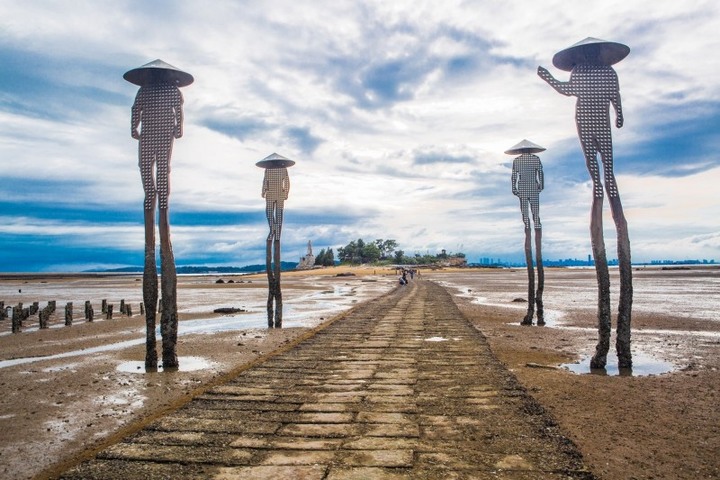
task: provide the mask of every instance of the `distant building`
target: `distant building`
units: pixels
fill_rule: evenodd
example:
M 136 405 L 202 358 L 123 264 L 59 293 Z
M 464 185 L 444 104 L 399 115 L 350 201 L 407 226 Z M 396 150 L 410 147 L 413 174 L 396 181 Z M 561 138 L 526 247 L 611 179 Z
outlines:
M 307 248 L 307 252 L 305 256 L 301 257 L 296 269 L 301 270 L 306 269 L 310 269 L 314 268 L 315 264 L 315 256 L 313 255 L 311 241 L 308 241 Z

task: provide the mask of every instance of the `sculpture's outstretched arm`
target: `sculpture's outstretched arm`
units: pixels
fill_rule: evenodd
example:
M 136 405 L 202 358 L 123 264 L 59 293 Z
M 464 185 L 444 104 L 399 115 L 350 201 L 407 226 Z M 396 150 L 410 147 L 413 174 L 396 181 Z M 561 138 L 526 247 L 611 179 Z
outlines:
M 283 173 L 282 182 L 282 186 L 283 198 L 286 199 L 288 198 L 290 189 L 290 183 L 289 176 L 287 172 L 287 169 L 284 169 Z
M 135 139 L 139 139 L 140 135 L 138 130 L 141 120 L 142 116 L 142 112 L 139 101 L 140 93 L 139 91 L 131 110 L 131 137 Z
M 561 82 L 554 78 L 548 70 L 541 66 L 539 66 L 537 70 L 537 75 L 541 78 L 558 92 L 564 95 L 569 96 L 574 95 L 574 90 L 572 87 L 572 82 Z M 572 81 L 572 75 L 571 78 Z
M 269 180 L 268 175 L 266 170 L 263 182 L 262 190 L 261 194 L 262 198 L 266 198 L 269 190 Z

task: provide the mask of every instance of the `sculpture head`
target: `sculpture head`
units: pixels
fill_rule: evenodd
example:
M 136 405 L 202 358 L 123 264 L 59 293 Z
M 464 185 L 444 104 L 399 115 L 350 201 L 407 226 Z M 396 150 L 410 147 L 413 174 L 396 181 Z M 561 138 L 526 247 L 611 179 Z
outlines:
M 538 153 L 546 150 L 545 148 L 538 145 L 524 138 L 523 140 L 509 149 L 504 152 L 509 155 L 519 155 L 525 153 Z
M 295 161 L 286 158 L 276 153 L 274 153 L 260 161 L 256 163 L 257 167 L 269 169 L 278 168 L 285 168 L 293 166 L 295 163 Z
M 157 84 L 167 84 L 179 87 L 183 87 L 191 84 L 194 80 L 192 75 L 177 68 L 159 59 L 158 59 L 124 73 L 123 77 L 126 81 L 142 87 L 143 86 Z
M 575 66 L 584 64 L 609 66 L 618 63 L 628 55 L 630 51 L 629 47 L 620 43 L 607 41 L 591 37 L 587 38 L 555 54 L 553 58 L 553 63 L 557 68 L 567 71 L 572 71 Z

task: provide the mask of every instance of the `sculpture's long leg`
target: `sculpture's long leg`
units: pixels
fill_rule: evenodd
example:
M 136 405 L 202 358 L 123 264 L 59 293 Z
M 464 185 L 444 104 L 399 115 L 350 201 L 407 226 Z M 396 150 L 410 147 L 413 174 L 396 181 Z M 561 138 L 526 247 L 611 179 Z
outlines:
M 273 306 L 274 302 L 275 278 L 272 266 L 272 230 L 267 240 L 266 249 L 266 271 L 268 279 L 268 291 L 267 308 L 268 328 L 274 328 L 273 317 L 274 310 Z
M 616 347 L 619 364 L 619 368 L 632 368 L 631 341 L 631 315 L 633 296 L 630 243 L 627 224 L 619 196 L 609 198 L 616 229 L 620 280 L 620 294 L 618 312 Z
M 143 282 L 143 301 L 145 309 L 146 325 L 146 347 L 145 368 L 150 371 L 157 370 L 156 334 L 155 330 L 156 326 L 156 318 L 158 295 L 158 286 L 157 271 L 155 253 L 155 233 L 154 226 L 155 220 L 154 209 L 144 209 L 145 233 L 145 252 Z
M 273 293 L 275 300 L 275 315 L 274 328 L 282 328 L 282 313 L 283 305 L 282 301 L 281 284 L 280 277 L 281 279 L 281 269 L 280 246 L 280 238 L 279 232 L 274 240 L 274 280 Z
M 535 298 L 536 305 L 537 323 L 540 326 L 545 325 L 543 300 L 544 282 L 544 269 L 542 259 L 542 251 L 541 247 L 542 237 L 542 228 L 535 228 L 535 238 L 536 258 L 537 278 L 538 276 L 537 288 Z
M 591 233 L 592 247 L 595 264 L 598 287 L 598 330 L 599 338 L 595 353 L 591 360 L 590 367 L 594 369 L 605 368 L 607 361 L 607 355 L 609 347 L 611 328 L 610 305 L 610 284 L 602 224 L 602 216 L 603 198 L 594 195 L 591 214 Z
M 520 325 L 532 325 L 535 303 L 535 296 L 534 275 L 532 251 L 531 230 L 530 228 L 525 228 L 525 254 L 527 266 L 528 280 L 528 303 L 526 315 Z
M 162 352 L 163 370 L 175 370 L 179 368 L 179 364 L 176 351 L 178 323 L 177 312 L 177 285 L 176 270 L 170 235 L 168 208 L 161 208 L 159 221 L 161 265 L 161 286 L 163 302 L 161 318 Z

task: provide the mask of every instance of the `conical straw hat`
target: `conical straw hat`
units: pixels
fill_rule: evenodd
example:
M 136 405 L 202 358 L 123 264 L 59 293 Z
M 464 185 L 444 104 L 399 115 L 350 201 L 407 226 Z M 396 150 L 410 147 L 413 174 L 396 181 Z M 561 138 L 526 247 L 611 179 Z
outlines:
M 509 149 L 503 152 L 510 155 L 516 155 L 524 153 L 538 153 L 546 150 L 546 148 L 540 146 L 524 138 L 523 140 Z
M 611 42 L 591 37 L 589 37 L 555 54 L 553 58 L 553 63 L 557 68 L 567 71 L 572 71 L 575 65 L 589 63 L 588 54 L 590 50 L 597 49 L 597 59 L 594 63 L 598 63 L 602 65 L 612 65 L 617 63 L 624 59 L 630 52 L 630 48 L 623 44 L 615 42 Z
M 276 153 L 274 153 L 260 161 L 256 163 L 256 166 L 263 168 L 284 168 L 293 166 L 295 163 L 295 161 L 286 158 Z
M 155 83 L 167 83 L 179 87 L 183 87 L 191 84 L 194 80 L 192 75 L 177 68 L 159 59 L 157 59 L 142 66 L 131 70 L 125 73 L 122 77 L 127 81 L 139 86 L 143 86 Z

